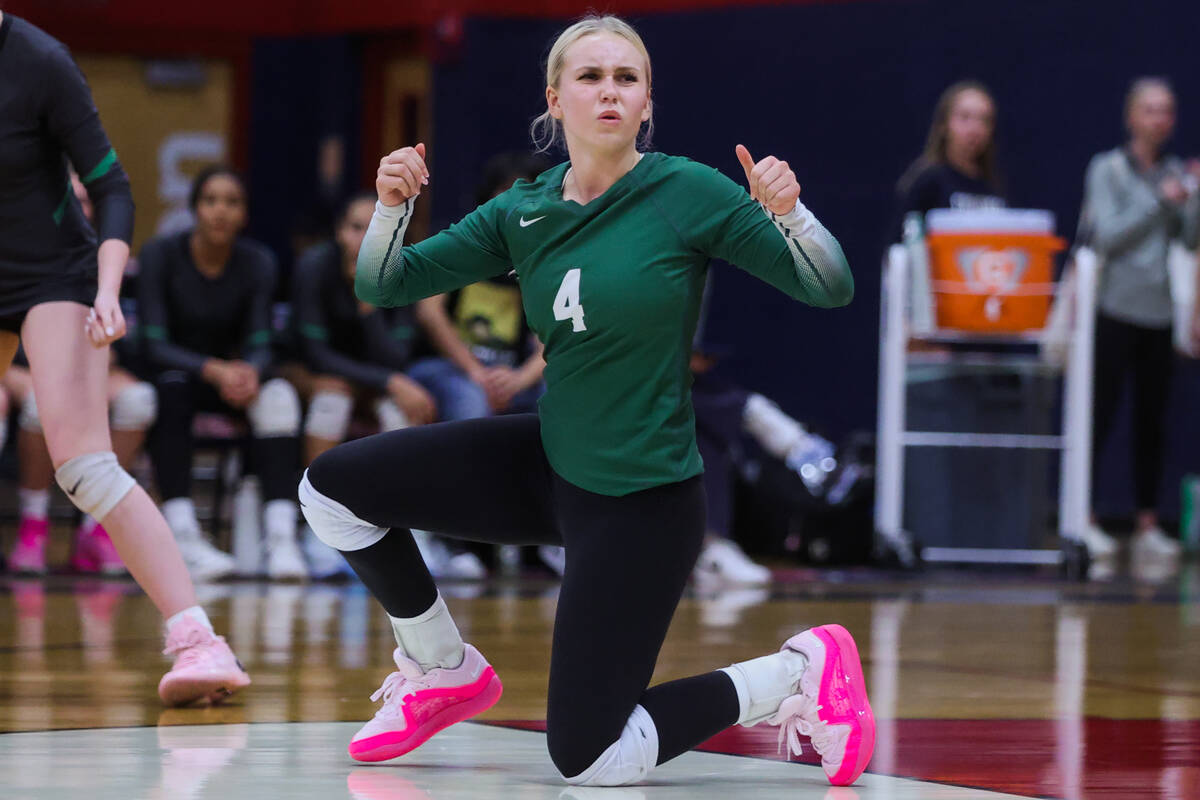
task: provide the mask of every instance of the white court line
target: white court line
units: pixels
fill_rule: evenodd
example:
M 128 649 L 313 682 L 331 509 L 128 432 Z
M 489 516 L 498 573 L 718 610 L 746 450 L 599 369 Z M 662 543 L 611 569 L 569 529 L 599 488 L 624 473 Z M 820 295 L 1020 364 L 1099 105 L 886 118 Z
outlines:
M 1001 800 L 1015 795 L 867 774 L 852 788 L 831 788 L 818 766 L 708 753 L 690 752 L 652 772 L 648 784 L 611 789 L 567 787 L 553 768 L 546 751 L 544 734 L 475 724 L 453 726 L 403 758 L 380 765 L 359 765 L 349 759 L 344 747 L 360 723 L 265 723 L 77 730 L 0 734 L 0 792 L 6 800 L 130 800 L 137 798 L 180 800 L 309 800 L 483 800 L 728 800 L 741 797 L 762 800 Z

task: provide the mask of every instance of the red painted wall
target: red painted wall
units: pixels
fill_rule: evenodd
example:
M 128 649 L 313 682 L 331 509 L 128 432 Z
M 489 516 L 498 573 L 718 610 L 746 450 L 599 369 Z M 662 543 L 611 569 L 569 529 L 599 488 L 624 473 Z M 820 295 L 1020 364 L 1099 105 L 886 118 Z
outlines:
M 377 0 L 210 0 L 198 3 L 151 0 L 0 0 L 0 7 L 45 27 L 88 27 L 108 30 L 213 32 L 246 35 L 291 35 L 378 30 L 430 25 L 446 17 L 485 16 L 576 17 L 596 7 L 618 14 L 650 13 L 748 5 L 786 4 L 799 5 L 862 0 L 789 0 L 785 3 L 755 0 L 611 0 L 599 4 L 592 0 L 405 0 L 396 3 Z

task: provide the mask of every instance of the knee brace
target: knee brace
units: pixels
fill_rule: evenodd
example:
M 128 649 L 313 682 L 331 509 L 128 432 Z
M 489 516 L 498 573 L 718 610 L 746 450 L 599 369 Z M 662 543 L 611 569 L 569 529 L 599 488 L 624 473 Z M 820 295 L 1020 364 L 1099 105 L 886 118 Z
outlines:
M 118 463 L 115 454 L 111 452 L 97 452 L 76 457 L 62 464 L 56 471 L 55 476 L 58 484 L 77 508 L 101 522 L 137 483 Z
M 34 392 L 30 391 L 24 396 L 18 418 L 19 429 L 29 432 L 36 433 L 40 433 L 42 429 Z
M 636 705 L 618 740 L 610 745 L 594 763 L 577 776 L 563 778 L 568 784 L 586 786 L 617 786 L 635 783 L 644 779 L 657 762 L 658 754 L 658 736 L 654 721 L 642 706 Z
M 353 398 L 339 392 L 320 391 L 315 393 L 310 401 L 304 427 L 305 435 L 321 439 L 340 442 L 344 439 L 349 425 L 353 408 Z
M 296 436 L 299 432 L 301 415 L 299 398 L 293 386 L 281 377 L 267 381 L 261 386 L 257 397 L 247 409 L 247 414 L 253 435 L 260 438 L 265 437 Z
M 386 529 L 373 525 L 359 518 L 345 506 L 316 490 L 311 483 L 307 469 L 299 485 L 298 493 L 301 511 L 317 538 L 334 549 L 345 552 L 363 549 L 380 541 L 387 533 Z
M 375 411 L 381 432 L 389 432 L 409 427 L 409 421 L 403 410 L 393 401 L 389 398 L 380 398 L 375 405 Z
M 116 394 L 111 403 L 110 412 L 111 429 L 119 431 L 145 431 L 155 422 L 157 414 L 157 394 L 151 383 L 139 382 L 126 387 Z

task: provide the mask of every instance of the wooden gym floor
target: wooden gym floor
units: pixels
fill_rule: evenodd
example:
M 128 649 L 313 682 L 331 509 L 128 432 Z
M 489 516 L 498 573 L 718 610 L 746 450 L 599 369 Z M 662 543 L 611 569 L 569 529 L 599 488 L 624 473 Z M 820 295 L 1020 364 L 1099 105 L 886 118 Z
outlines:
M 802 763 L 782 763 L 773 728 L 733 729 L 653 774 L 646 786 L 611 790 L 575 790 L 562 785 L 546 756 L 543 733 L 546 666 L 557 584 L 537 575 L 442 587 L 464 636 L 486 654 L 504 681 L 505 695 L 482 722 L 455 726 L 396 763 L 368 767 L 351 762 L 343 750 L 352 732 L 374 712 L 369 696 L 389 670 L 392 637 L 385 619 L 361 586 L 237 583 L 202 587 L 203 602 L 254 678 L 254 685 L 223 708 L 163 710 L 154 691 L 164 667 L 157 614 L 132 583 L 56 575 L 43 580 L 0 577 L 0 798 L 347 798 L 373 800 L 500 798 L 724 798 L 737 791 L 749 798 L 964 798 L 1004 796 L 1082 798 L 1200 798 L 1200 566 L 1188 565 L 1180 574 L 1153 584 L 1122 577 L 1107 583 L 1076 584 L 1030 574 L 947 572 L 901 575 L 871 571 L 778 570 L 770 590 L 694 590 L 684 599 L 659 662 L 656 680 L 685 676 L 774 650 L 789 635 L 811 625 L 837 620 L 857 637 L 879 726 L 876 753 L 867 773 L 853 789 L 829 789 L 808 750 Z

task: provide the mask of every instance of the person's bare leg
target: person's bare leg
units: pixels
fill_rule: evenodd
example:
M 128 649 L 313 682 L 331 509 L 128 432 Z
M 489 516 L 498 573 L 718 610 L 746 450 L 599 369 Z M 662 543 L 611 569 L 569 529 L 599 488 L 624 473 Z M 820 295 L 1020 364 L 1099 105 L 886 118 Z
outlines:
M 56 469 L 77 456 L 113 451 L 108 425 L 107 388 L 108 348 L 95 349 L 83 335 L 88 308 L 76 303 L 60 302 L 41 304 L 30 311 L 23 326 L 23 337 L 33 376 L 35 393 L 52 463 Z M 135 486 L 101 521 L 132 575 L 166 619 L 197 604 L 193 585 L 169 528 L 153 502 L 140 486 Z

